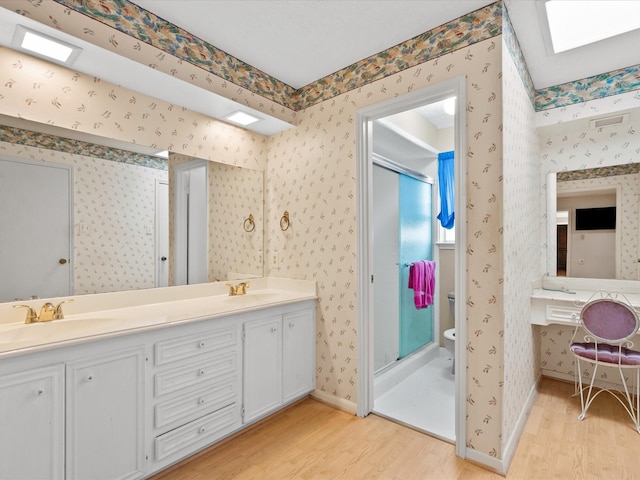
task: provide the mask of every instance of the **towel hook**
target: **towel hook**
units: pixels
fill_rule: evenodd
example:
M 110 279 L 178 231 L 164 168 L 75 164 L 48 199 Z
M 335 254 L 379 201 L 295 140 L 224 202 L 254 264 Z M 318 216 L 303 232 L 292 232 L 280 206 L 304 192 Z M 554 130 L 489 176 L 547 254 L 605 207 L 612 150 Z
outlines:
M 280 227 L 282 231 L 287 231 L 290 226 L 289 212 L 285 210 L 283 215 L 280 220 Z
M 248 218 L 245 219 L 243 223 L 243 227 L 246 233 L 247 232 L 253 232 L 255 229 L 255 225 L 254 218 L 252 214 L 249 214 Z

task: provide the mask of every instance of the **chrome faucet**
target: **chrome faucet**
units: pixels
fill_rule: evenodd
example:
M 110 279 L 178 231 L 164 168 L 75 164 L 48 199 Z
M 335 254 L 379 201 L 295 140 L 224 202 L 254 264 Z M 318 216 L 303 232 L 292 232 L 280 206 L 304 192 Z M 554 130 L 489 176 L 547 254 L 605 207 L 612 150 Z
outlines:
M 14 305 L 13 308 L 27 308 L 27 313 L 24 324 L 47 322 L 56 319 L 64 319 L 64 314 L 61 306 L 65 303 L 72 302 L 72 299 L 71 299 L 61 301 L 56 307 L 50 302 L 46 302 L 42 307 L 39 316 L 31 306 L 25 305 Z
M 229 289 L 229 296 L 244 295 L 248 292 L 245 291 L 249 288 L 250 285 L 249 282 L 242 282 L 235 286 L 231 284 L 225 284 Z

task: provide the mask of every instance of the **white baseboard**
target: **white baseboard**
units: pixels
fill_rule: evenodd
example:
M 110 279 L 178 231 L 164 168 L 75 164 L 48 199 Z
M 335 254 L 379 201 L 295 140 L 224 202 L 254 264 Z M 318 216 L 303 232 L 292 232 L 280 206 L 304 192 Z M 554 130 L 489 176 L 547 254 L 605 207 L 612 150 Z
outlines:
M 503 461 L 489 455 L 470 448 L 466 448 L 466 460 L 475 463 L 484 468 L 494 471 L 494 472 L 504 476 L 506 475 Z
M 356 415 L 357 409 L 357 404 L 349 400 L 339 398 L 319 390 L 315 390 L 309 395 L 313 398 L 319 401 L 337 409 L 344 411 L 350 414 Z
M 539 391 L 539 386 L 542 380 L 542 376 L 539 375 L 537 380 L 532 387 L 522 410 L 519 416 L 514 429 L 510 437 L 503 448 L 502 461 L 504 469 L 503 475 L 507 473 L 519 442 L 525 427 L 532 408 Z

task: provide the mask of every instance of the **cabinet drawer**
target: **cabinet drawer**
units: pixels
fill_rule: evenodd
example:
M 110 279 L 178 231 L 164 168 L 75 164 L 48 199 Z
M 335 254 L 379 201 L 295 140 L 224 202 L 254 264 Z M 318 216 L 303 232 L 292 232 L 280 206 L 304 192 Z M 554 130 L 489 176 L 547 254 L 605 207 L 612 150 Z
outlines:
M 230 326 L 209 332 L 196 334 L 159 342 L 155 344 L 155 366 L 161 366 L 176 361 L 187 359 L 201 354 L 208 353 L 224 348 L 234 346 L 238 344 L 238 335 L 236 326 Z
M 199 389 L 171 400 L 158 404 L 155 408 L 154 423 L 156 428 L 162 428 L 178 421 L 185 423 L 195 419 L 207 413 L 215 411 L 239 401 L 239 377 L 234 374 L 219 378 L 215 383 L 211 383 Z
M 156 398 L 175 391 L 202 384 L 222 375 L 233 373 L 239 368 L 238 363 L 238 353 L 235 351 L 229 351 L 222 354 L 214 355 L 209 355 L 199 358 L 197 362 L 188 364 L 172 369 L 154 374 L 154 392 Z
M 217 439 L 234 430 L 239 424 L 239 409 L 237 404 L 233 404 L 185 425 L 170 431 L 160 436 L 155 439 L 155 449 L 156 461 L 160 461 L 172 455 L 182 452 L 189 453 L 194 447 L 203 446 Z
M 546 305 L 546 318 L 548 322 L 553 323 L 576 324 L 578 323 L 580 316 L 581 308 L 568 306 Z

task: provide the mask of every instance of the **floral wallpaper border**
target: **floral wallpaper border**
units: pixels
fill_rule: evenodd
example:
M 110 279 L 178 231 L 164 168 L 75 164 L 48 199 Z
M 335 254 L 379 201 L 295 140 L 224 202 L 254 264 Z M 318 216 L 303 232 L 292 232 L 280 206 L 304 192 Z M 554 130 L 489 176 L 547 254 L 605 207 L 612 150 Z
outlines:
M 81 141 L 22 129 L 8 126 L 0 125 L 0 141 L 21 145 L 43 148 L 62 152 L 88 156 L 116 162 L 168 171 L 168 164 L 166 159 L 124 150 Z
M 589 101 L 596 99 L 620 94 L 640 89 L 640 64 L 609 72 L 543 89 L 536 90 L 536 111 L 541 111 Z
M 58 3 L 205 70 L 232 83 L 296 111 L 300 110 L 454 51 L 502 34 L 502 2 L 497 2 L 472 12 L 354 64 L 297 90 L 234 57 L 165 20 L 126 0 L 53 0 Z
M 581 180 L 604 177 L 635 174 L 640 172 L 640 163 L 635 163 L 631 164 L 628 164 L 594 168 L 570 171 L 556 172 L 557 182 L 564 182 L 568 181 Z
M 508 14 L 508 9 L 504 5 L 502 14 L 503 18 L 502 27 L 504 31 L 503 40 L 512 58 L 532 105 L 535 105 L 535 88 L 531 77 L 527 67 L 526 62 L 519 43 L 514 29 Z

